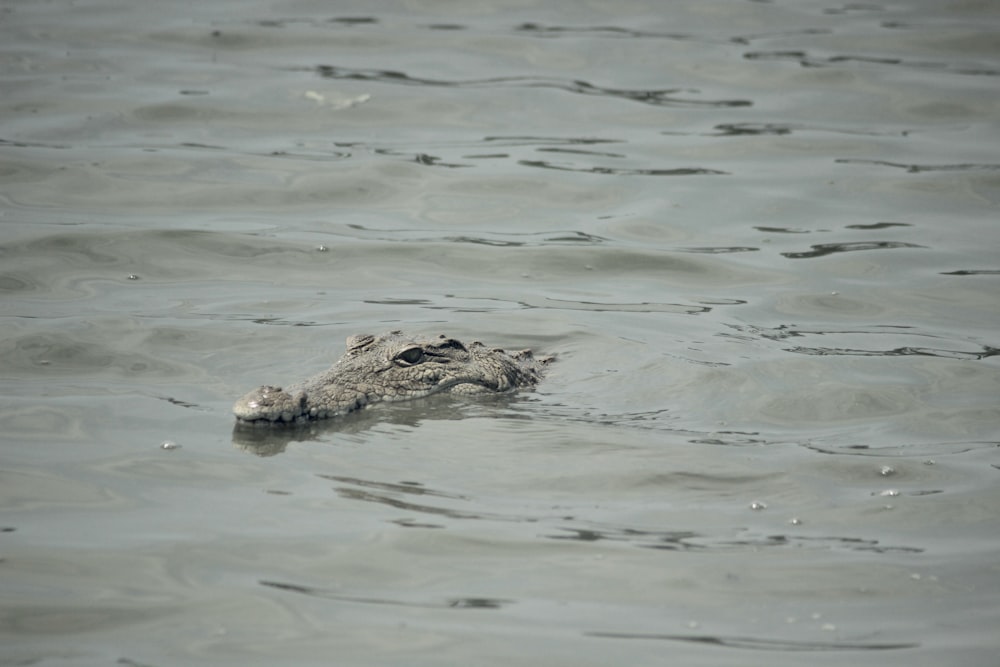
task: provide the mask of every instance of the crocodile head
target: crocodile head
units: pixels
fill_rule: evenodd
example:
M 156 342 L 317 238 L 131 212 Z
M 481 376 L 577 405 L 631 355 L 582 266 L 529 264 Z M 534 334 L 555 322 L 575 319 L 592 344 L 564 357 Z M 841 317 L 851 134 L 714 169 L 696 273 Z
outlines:
M 410 338 L 398 330 L 377 336 L 364 334 L 349 337 L 346 342 L 347 351 L 331 368 L 303 382 L 283 388 L 267 384 L 251 391 L 236 402 L 233 411 L 240 422 L 259 424 L 277 424 L 298 423 L 338 416 L 379 402 L 408 400 L 444 392 L 466 394 L 501 393 L 534 386 L 539 381 L 543 367 L 550 359 L 535 359 L 529 349 L 512 353 L 499 349 L 491 349 L 476 341 L 468 345 L 443 335 L 430 339 Z

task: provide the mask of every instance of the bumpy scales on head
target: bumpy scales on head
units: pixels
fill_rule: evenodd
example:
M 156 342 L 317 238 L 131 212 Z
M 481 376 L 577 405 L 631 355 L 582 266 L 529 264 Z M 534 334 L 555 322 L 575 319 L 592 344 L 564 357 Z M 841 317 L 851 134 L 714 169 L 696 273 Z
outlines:
M 536 359 L 530 350 L 510 353 L 500 349 L 489 349 L 478 341 L 467 345 L 443 335 L 429 340 L 410 338 L 398 330 L 377 336 L 363 334 L 349 337 L 346 342 L 347 351 L 331 368 L 305 381 L 284 388 L 266 385 L 249 392 L 235 403 L 233 410 L 239 422 L 267 425 L 299 423 L 338 416 L 378 402 L 408 400 L 443 392 L 467 394 L 501 393 L 534 386 L 540 380 L 543 368 L 552 357 Z

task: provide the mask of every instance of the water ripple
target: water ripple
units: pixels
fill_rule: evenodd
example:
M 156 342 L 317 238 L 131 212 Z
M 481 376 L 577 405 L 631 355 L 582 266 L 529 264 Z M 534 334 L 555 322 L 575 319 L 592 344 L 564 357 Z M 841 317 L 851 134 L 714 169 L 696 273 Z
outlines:
M 544 535 L 550 539 L 590 542 L 601 541 L 623 542 L 642 548 L 671 551 L 700 551 L 705 550 L 715 552 L 733 550 L 780 548 L 860 551 L 883 554 L 888 553 L 921 553 L 925 550 L 919 547 L 886 545 L 875 539 L 840 536 L 797 536 L 780 534 L 764 535 L 750 535 L 729 538 L 711 537 L 687 530 L 668 530 L 662 531 L 627 528 L 578 528 L 560 527 L 560 533 Z
M 785 348 L 790 352 L 802 354 L 821 356 L 878 356 L 882 357 L 903 356 L 925 356 L 943 358 L 974 360 L 980 360 L 1000 354 L 1000 349 L 988 346 L 984 346 L 981 352 L 968 352 L 920 347 L 905 346 L 886 350 L 866 350 L 846 348 L 798 347 Z
M 801 444 L 804 448 L 825 455 L 837 455 L 862 456 L 882 458 L 891 457 L 906 459 L 923 456 L 951 456 L 983 451 L 992 451 L 1000 448 L 1000 441 L 937 441 L 927 442 L 912 441 L 908 442 L 879 445 L 859 444 L 842 446 L 817 444 L 812 442 Z
M 617 26 L 550 26 L 529 22 L 515 27 L 515 32 L 544 38 L 585 35 L 601 38 L 625 39 L 657 39 L 677 41 L 691 41 L 710 44 L 736 44 L 747 45 L 754 41 L 799 36 L 809 36 L 830 34 L 831 30 L 819 28 L 807 28 L 721 37 L 702 35 L 690 33 L 651 31 Z
M 409 600 L 387 597 L 350 595 L 343 594 L 335 590 L 284 582 L 265 580 L 259 580 L 260 585 L 281 590 L 303 594 L 319 598 L 348 602 L 406 607 L 441 609 L 449 608 L 456 609 L 497 609 L 512 604 L 513 600 L 497 598 L 477 597 L 460 597 L 429 601 Z
M 973 171 L 1000 171 L 1000 164 L 984 163 L 967 163 L 934 165 L 898 163 L 880 160 L 840 158 L 834 161 L 839 164 L 865 164 L 890 167 L 903 169 L 911 173 L 916 173 L 932 171 L 958 171 L 962 172 Z
M 925 248 L 926 246 L 903 242 L 886 241 L 878 242 L 855 242 L 835 243 L 813 244 L 810 251 L 786 252 L 779 253 L 785 257 L 794 259 L 819 257 L 836 253 L 869 250 L 901 248 Z
M 608 242 L 607 238 L 577 230 L 555 230 L 539 232 L 485 232 L 475 235 L 444 235 L 436 229 L 416 230 L 405 228 L 371 228 L 355 223 L 350 223 L 344 226 L 352 230 L 351 238 L 392 242 L 404 241 L 410 243 L 418 242 L 437 243 L 443 241 L 453 243 L 464 243 L 500 247 L 517 247 L 528 246 L 532 247 L 556 245 L 595 245 Z
M 967 269 L 965 270 L 959 270 L 948 272 L 942 272 L 941 275 L 1000 275 L 1000 269 Z
M 584 634 L 591 637 L 618 639 L 664 640 L 690 642 L 730 648 L 772 651 L 827 651 L 888 650 L 910 649 L 919 647 L 920 643 L 877 643 L 855 642 L 828 642 L 781 640 L 739 636 L 705 635 L 686 635 L 626 632 L 592 631 Z
M 898 135 L 907 136 L 910 132 L 890 130 L 877 131 L 842 128 L 791 122 L 743 122 L 739 123 L 726 123 L 714 125 L 715 132 L 702 134 L 701 136 L 776 136 L 789 135 L 795 132 L 825 132 L 850 135 L 873 136 L 893 136 Z M 683 134 L 681 133 L 665 132 L 662 134 Z
M 1000 76 L 1000 69 L 983 65 L 973 65 L 931 61 L 913 61 L 895 57 L 868 55 L 843 54 L 823 57 L 812 55 L 802 50 L 775 50 L 771 51 L 750 51 L 743 54 L 746 60 L 771 61 L 793 61 L 804 67 L 820 68 L 825 67 L 833 67 L 848 64 L 854 65 L 897 66 L 915 69 L 937 71 L 972 76 Z
M 612 38 L 652 38 L 685 41 L 706 41 L 705 38 L 687 33 L 673 33 L 649 31 L 612 26 L 587 26 L 579 27 L 557 26 L 549 26 L 531 22 L 527 22 L 514 27 L 515 32 L 525 33 L 541 37 L 557 37 L 565 35 L 574 35 L 585 34 L 599 37 Z
M 519 160 L 518 164 L 523 166 L 581 173 L 616 175 L 672 176 L 707 175 L 726 175 L 728 172 L 702 168 L 646 169 L 642 168 L 618 168 L 594 166 L 584 167 L 574 167 L 556 164 L 548 161 L 538 160 Z
M 955 359 L 980 360 L 999 355 L 1000 348 L 975 341 L 961 341 L 961 349 L 955 341 L 951 341 L 948 348 L 910 344 L 888 347 L 880 345 L 860 346 L 839 346 L 835 347 L 794 345 L 782 349 L 794 353 L 818 356 L 878 356 L 882 357 L 905 356 L 924 356 Z M 842 342 L 845 337 L 859 342 L 867 337 L 876 337 L 873 342 L 880 342 L 889 335 L 898 343 L 907 339 L 920 339 L 944 340 L 943 336 L 915 330 L 911 327 L 899 325 L 878 325 L 870 327 L 828 329 L 800 327 L 793 325 L 782 325 L 772 328 L 761 328 L 743 325 L 727 325 L 742 335 L 720 334 L 725 337 L 747 337 L 783 342 L 789 339 L 817 336 L 837 336 Z
M 415 77 L 398 70 L 351 68 L 328 65 L 319 65 L 314 69 L 322 78 L 342 80 L 355 80 L 398 85 L 465 88 L 496 88 L 507 87 L 530 88 L 551 88 L 582 95 L 599 96 L 628 100 L 656 106 L 690 106 L 723 108 L 752 106 L 752 101 L 743 99 L 701 100 L 678 96 L 699 93 L 696 89 L 669 88 L 665 89 L 623 89 L 602 87 L 583 80 L 569 80 L 537 76 L 509 76 L 459 80 L 452 80 Z
M 515 160 L 517 165 L 528 167 L 589 174 L 624 176 L 678 176 L 701 175 L 728 175 L 728 172 L 699 167 L 615 167 L 575 161 L 574 158 L 586 158 L 629 159 L 626 152 L 594 151 L 574 147 L 608 143 L 627 144 L 625 140 L 593 137 L 500 136 L 487 136 L 479 140 L 469 140 L 437 143 L 432 154 L 425 145 L 414 146 L 397 144 L 391 146 L 358 142 L 339 142 L 335 144 L 338 148 L 365 149 L 376 155 L 400 157 L 424 166 L 454 169 L 476 166 L 467 160 L 499 160 L 512 159 L 514 151 L 496 151 L 494 147 L 531 148 L 540 153 L 555 153 L 566 157 L 566 161 L 541 160 L 524 158 Z

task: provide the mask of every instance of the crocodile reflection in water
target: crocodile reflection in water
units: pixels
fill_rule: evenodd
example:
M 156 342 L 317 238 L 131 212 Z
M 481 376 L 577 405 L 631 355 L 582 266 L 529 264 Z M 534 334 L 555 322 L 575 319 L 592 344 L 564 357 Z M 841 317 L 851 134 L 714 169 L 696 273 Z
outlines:
M 443 335 L 430 339 L 411 338 L 398 330 L 380 335 L 362 334 L 349 337 L 346 342 L 347 351 L 331 368 L 307 380 L 284 388 L 266 384 L 250 392 L 234 403 L 233 411 L 240 423 L 258 425 L 275 425 L 298 424 L 342 415 L 376 403 L 407 400 L 445 392 L 460 394 L 497 394 L 535 386 L 551 357 L 535 358 L 530 349 L 514 352 L 488 348 L 478 341 L 468 345 Z

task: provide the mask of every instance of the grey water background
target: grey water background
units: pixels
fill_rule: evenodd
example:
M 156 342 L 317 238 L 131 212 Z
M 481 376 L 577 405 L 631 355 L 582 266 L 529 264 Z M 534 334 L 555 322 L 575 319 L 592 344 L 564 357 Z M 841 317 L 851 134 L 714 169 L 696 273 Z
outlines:
M 991 2 L 787 0 L 572 2 L 123 2 L 2 2 L 0 10 L 0 665 L 857 665 L 995 665 L 1000 643 L 1000 263 L 999 250 L 1000 5 Z M 539 389 L 500 400 L 433 400 L 377 408 L 349 419 L 288 433 L 243 437 L 232 428 L 231 402 L 257 384 L 291 382 L 320 371 L 341 354 L 347 335 L 394 328 L 558 355 Z

